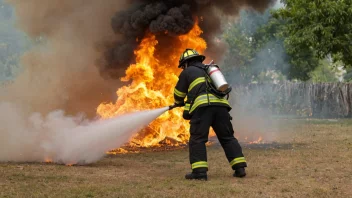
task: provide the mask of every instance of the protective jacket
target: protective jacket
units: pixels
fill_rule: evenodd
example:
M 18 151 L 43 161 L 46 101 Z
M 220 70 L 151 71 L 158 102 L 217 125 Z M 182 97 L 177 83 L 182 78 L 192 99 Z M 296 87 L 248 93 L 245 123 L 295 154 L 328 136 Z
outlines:
M 200 61 L 195 61 L 190 63 L 188 67 L 182 71 L 179 77 L 179 81 L 178 81 L 174 90 L 174 95 L 175 103 L 178 104 L 184 103 L 185 98 L 187 97 L 184 108 L 183 119 L 190 120 L 194 112 L 199 108 L 205 106 L 223 106 L 227 107 L 229 112 L 232 109 L 227 99 L 218 97 L 212 94 L 207 90 L 206 81 L 206 76 L 205 72 L 201 67 L 205 67 Z

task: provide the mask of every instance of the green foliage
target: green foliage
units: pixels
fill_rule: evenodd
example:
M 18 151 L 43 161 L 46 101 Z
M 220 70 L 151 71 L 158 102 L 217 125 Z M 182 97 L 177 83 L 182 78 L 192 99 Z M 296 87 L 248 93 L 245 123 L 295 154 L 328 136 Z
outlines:
M 296 79 L 306 81 L 310 79 L 309 73 L 315 69 L 319 65 L 319 60 L 314 56 L 314 52 L 311 50 L 303 50 L 293 53 L 287 50 L 284 44 L 283 30 L 285 26 L 286 21 L 274 18 L 270 15 L 268 22 L 258 29 L 258 30 L 254 36 L 254 39 L 258 45 L 254 46 L 258 49 L 264 49 L 271 52 L 269 53 L 265 53 L 262 57 L 258 57 L 258 61 L 267 64 L 260 67 L 264 68 L 271 64 L 273 66 L 269 69 L 273 69 L 286 75 L 289 80 Z
M 347 69 L 345 80 L 352 81 L 352 71 L 348 68 L 352 66 L 352 0 L 284 0 L 285 7 L 271 12 L 267 11 L 263 14 L 246 11 L 241 11 L 240 20 L 227 29 L 224 38 L 229 46 L 229 54 L 223 63 L 229 69 L 234 67 L 235 78 L 242 82 L 249 83 L 247 82 L 266 80 L 264 77 L 268 70 L 274 70 L 285 75 L 289 79 L 296 79 L 306 81 L 313 77 L 312 81 L 317 82 L 327 81 L 329 82 L 337 80 L 333 70 L 336 69 L 326 62 L 320 60 L 325 60 L 327 56 L 331 56 L 334 62 L 340 61 Z
M 315 83 L 324 82 L 338 82 L 338 79 L 335 74 L 333 66 L 329 63 L 327 59 L 321 61 L 319 66 L 312 72 L 310 73 L 311 81 Z
M 284 2 L 286 6 L 274 12 L 274 17 L 281 20 L 285 20 L 286 22 L 283 29 L 283 35 L 285 39 L 285 49 L 291 54 L 296 54 L 302 51 L 314 51 L 314 54 L 317 58 L 322 59 L 331 54 L 335 61 L 340 60 L 348 67 L 352 66 L 352 14 L 352 0 L 347 0 L 285 0 Z
M 224 37 L 225 41 L 228 43 L 229 47 L 229 53 L 224 61 L 225 73 L 229 74 L 232 70 L 234 65 L 236 72 L 233 74 L 235 74 L 235 78 L 233 79 L 238 79 L 242 80 L 246 79 L 247 75 L 250 72 L 246 71 L 249 69 L 248 65 L 252 57 L 253 51 L 249 38 L 244 34 L 243 34 L 239 28 L 235 26 L 232 26 L 225 32 Z
M 270 60 L 263 62 L 263 57 L 268 58 L 267 54 L 273 52 L 268 48 L 276 46 L 273 44 L 267 48 L 264 48 L 268 41 L 264 41 L 266 34 L 261 32 L 261 28 L 268 22 L 270 15 L 269 11 L 265 12 L 263 15 L 252 11 L 241 11 L 239 21 L 229 26 L 223 36 L 229 47 L 229 52 L 224 61 L 224 67 L 228 76 L 232 78 L 232 81 L 237 82 L 248 83 L 256 79 L 258 76 L 272 65 L 273 61 Z
M 344 80 L 347 82 L 352 82 L 352 68 L 350 67 L 351 68 L 347 68 L 346 73 L 344 76 Z
M 284 30 L 287 21 L 272 17 L 270 10 L 268 10 L 262 14 L 250 11 L 241 11 L 240 20 L 229 27 L 224 35 L 224 40 L 228 43 L 229 49 L 229 54 L 225 57 L 224 65 L 226 69 L 233 72 L 226 72 L 237 82 L 247 83 L 255 81 L 263 82 L 267 82 L 269 76 L 263 77 L 270 71 L 275 71 L 279 74 L 277 75 L 284 74 L 287 79 L 297 79 L 306 81 L 310 78 L 309 73 L 315 69 L 318 65 L 319 61 L 315 56 L 313 50 L 301 50 L 293 53 L 286 50 L 286 45 L 284 45 Z M 282 76 L 280 79 L 284 79 Z

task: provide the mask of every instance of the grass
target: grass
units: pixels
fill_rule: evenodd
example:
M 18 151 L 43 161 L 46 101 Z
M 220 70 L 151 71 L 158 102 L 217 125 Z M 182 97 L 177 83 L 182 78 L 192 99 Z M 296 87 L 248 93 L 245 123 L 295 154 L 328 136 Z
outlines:
M 183 176 L 189 169 L 187 149 L 159 152 L 148 152 L 107 156 L 97 163 L 87 166 L 68 166 L 40 163 L 0 163 L 0 197 L 352 197 L 352 122 L 348 120 L 333 121 L 307 120 L 305 121 L 286 122 L 280 125 L 280 132 L 277 137 L 277 144 L 261 147 L 254 145 L 244 145 L 243 148 L 248 162 L 247 177 L 242 179 L 232 177 L 232 173 L 221 147 L 215 145 L 208 147 L 208 158 L 210 169 L 208 173 L 209 181 L 186 181 Z M 278 148 L 274 145 L 287 145 Z

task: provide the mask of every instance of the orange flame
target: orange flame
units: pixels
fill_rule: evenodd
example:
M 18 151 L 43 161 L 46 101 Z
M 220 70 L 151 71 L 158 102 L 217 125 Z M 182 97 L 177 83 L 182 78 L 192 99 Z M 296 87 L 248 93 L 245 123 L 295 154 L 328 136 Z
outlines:
M 248 143 L 251 144 L 258 144 L 262 143 L 263 139 L 261 136 L 257 139 L 259 140 L 256 140 Z
M 170 46 L 164 49 L 169 52 L 168 56 L 161 57 L 156 55 L 156 47 L 158 43 L 155 35 L 147 34 L 140 44 L 139 48 L 134 52 L 136 57 L 136 64 L 130 65 L 126 72 L 126 76 L 121 79 L 123 81 L 131 81 L 130 85 L 119 88 L 117 91 L 118 100 L 114 103 L 103 103 L 98 106 L 97 113 L 104 119 L 122 115 L 127 113 L 150 109 L 154 109 L 164 107 L 174 103 L 173 95 L 173 91 L 178 79 L 178 75 L 181 71 L 178 67 L 179 57 L 186 48 L 191 48 L 195 49 L 201 53 L 206 49 L 206 42 L 199 36 L 203 33 L 197 23 L 189 33 L 178 37 L 180 46 Z M 182 108 L 178 108 L 165 113 L 154 121 L 132 138 L 129 144 L 135 146 L 149 147 L 150 146 L 158 146 L 161 141 L 166 140 L 166 144 L 174 144 L 187 142 L 189 138 L 189 123 L 182 118 Z

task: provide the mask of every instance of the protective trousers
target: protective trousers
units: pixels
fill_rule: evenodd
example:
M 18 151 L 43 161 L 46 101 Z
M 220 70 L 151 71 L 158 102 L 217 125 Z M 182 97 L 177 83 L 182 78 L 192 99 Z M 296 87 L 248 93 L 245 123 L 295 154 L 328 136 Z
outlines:
M 231 121 L 231 116 L 230 116 L 226 107 L 218 106 L 208 106 L 204 107 L 201 107 L 195 111 L 191 119 L 190 124 L 190 134 L 189 149 L 190 161 L 192 168 L 193 172 L 203 172 L 208 170 L 207 156 L 206 149 L 206 145 L 205 145 L 208 140 L 209 131 L 211 126 L 213 128 L 224 151 L 232 169 L 235 170 L 239 168 L 247 167 L 246 161 L 242 152 L 242 149 L 238 141 L 234 136 L 234 132 Z

